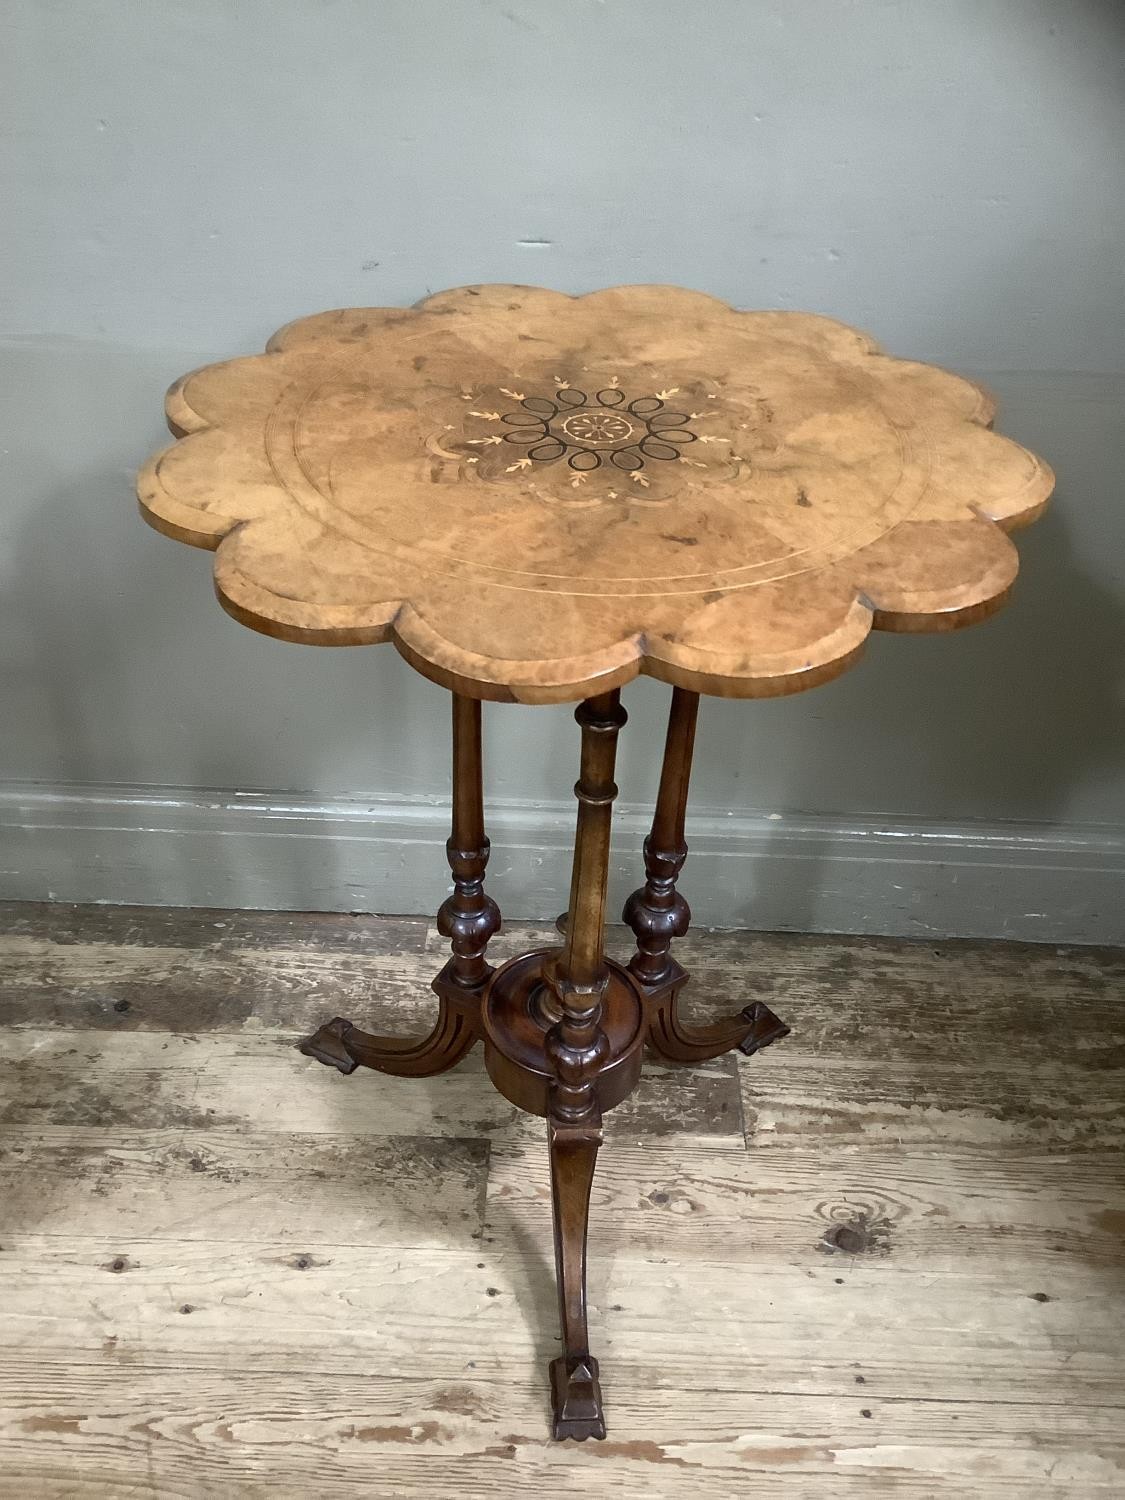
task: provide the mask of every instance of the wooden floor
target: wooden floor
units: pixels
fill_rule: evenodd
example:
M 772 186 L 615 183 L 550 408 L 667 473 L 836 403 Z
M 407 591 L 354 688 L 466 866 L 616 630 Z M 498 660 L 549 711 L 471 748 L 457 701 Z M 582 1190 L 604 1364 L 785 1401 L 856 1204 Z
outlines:
M 547 1441 L 545 1367 L 557 1346 L 544 1129 L 493 1093 L 478 1056 L 432 1082 L 339 1075 L 299 1056 L 293 1041 L 333 1013 L 417 1030 L 444 950 L 426 921 L 16 905 L 0 910 L 0 1488 L 3 1496 L 520 1497 L 965 1497 L 1125 1494 L 1125 954 L 1105 950 L 699 932 L 680 947 L 700 1015 L 764 998 L 794 1027 L 794 1036 L 759 1057 L 676 1071 L 650 1065 L 638 1093 L 609 1118 L 592 1207 L 592 1323 L 607 1402 L 608 1442 L 555 1445 Z M 507 955 L 544 937 L 522 928 L 496 944 Z

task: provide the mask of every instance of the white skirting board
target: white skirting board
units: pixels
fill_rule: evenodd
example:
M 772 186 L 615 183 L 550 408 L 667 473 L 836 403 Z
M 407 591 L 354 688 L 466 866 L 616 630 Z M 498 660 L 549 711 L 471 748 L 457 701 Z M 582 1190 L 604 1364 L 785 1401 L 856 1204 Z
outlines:
M 23 783 L 0 786 L 0 899 L 422 914 L 436 910 L 449 886 L 444 850 L 449 808 L 434 802 L 328 800 L 289 794 L 116 787 L 59 787 Z M 984 823 L 936 826 L 920 820 L 726 814 L 703 808 L 688 820 L 689 857 L 679 884 L 701 926 L 927 937 L 992 937 L 1056 943 L 1125 943 L 1125 829 Z M 508 918 L 553 918 L 566 906 L 575 805 L 499 803 L 487 810 L 492 852 L 487 884 Z M 626 895 L 642 878 L 640 850 L 649 815 L 626 805 L 615 819 L 609 914 L 615 920 Z

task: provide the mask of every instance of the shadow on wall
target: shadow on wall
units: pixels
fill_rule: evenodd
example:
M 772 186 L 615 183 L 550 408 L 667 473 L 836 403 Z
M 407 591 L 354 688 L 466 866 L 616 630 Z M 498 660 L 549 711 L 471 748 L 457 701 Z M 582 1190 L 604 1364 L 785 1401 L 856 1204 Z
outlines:
M 134 470 L 146 453 L 170 441 L 153 422 L 167 370 L 192 363 L 190 357 L 123 355 L 86 346 L 24 355 L 26 416 L 56 421 L 55 405 L 68 407 L 72 439 L 57 452 L 24 450 L 26 473 L 14 482 L 25 502 L 4 542 L 6 585 L 0 592 L 0 632 L 6 644 L 3 703 L 8 719 L 0 778 L 55 788 L 153 788 L 154 795 L 216 791 L 214 817 L 192 815 L 189 826 L 152 808 L 152 836 L 131 845 L 126 828 L 118 845 L 131 858 L 143 847 L 141 878 L 154 903 L 200 888 L 238 893 L 246 906 L 274 904 L 277 887 L 300 892 L 306 905 L 367 910 L 376 887 L 394 891 L 394 853 L 346 846 L 350 825 L 342 819 L 332 837 L 301 838 L 300 818 L 247 832 L 247 819 L 224 819 L 221 807 L 246 794 L 262 793 L 275 806 L 287 796 L 349 800 L 361 810 L 366 797 L 436 804 L 444 821 L 450 793 L 450 713 L 448 693 L 414 673 L 391 647 L 322 649 L 269 640 L 231 620 L 213 598 L 211 554 L 162 537 L 143 522 L 133 494 Z M 490 704 L 485 723 L 486 775 L 500 797 L 526 798 L 525 783 L 539 779 L 565 802 L 576 775 L 578 732 L 567 706 L 548 712 Z M 450 883 L 445 855 L 430 823 L 418 828 L 433 879 L 421 908 L 436 911 Z M 277 882 L 270 860 L 284 848 L 286 878 Z M 378 862 L 364 885 L 362 872 L 369 859 Z M 87 899 L 100 895 L 94 870 Z M 291 834 L 275 844 L 261 833 Z
M 80 787 L 152 787 L 154 794 L 215 790 L 216 805 L 242 793 L 285 792 L 364 796 L 361 786 L 392 784 L 415 751 L 420 760 L 443 696 L 437 688 L 413 690 L 413 675 L 392 649 L 324 651 L 279 643 L 254 635 L 225 615 L 213 596 L 210 554 L 158 536 L 141 519 L 132 493 L 133 473 L 125 457 L 120 464 L 103 464 L 37 497 L 18 535 L 10 539 L 12 572 L 0 602 L 0 633 L 11 646 L 6 705 L 18 704 L 24 720 L 14 755 L 14 779 Z M 244 891 L 246 905 L 254 905 L 257 885 L 268 900 L 270 874 L 260 838 L 251 845 L 235 834 L 207 839 L 206 858 L 224 861 L 214 886 Z M 199 843 L 181 833 L 145 841 L 146 878 L 155 903 L 200 884 L 186 876 L 187 863 L 200 857 Z M 285 840 L 286 860 L 298 862 L 291 881 L 315 899 L 347 884 L 325 868 L 324 849 L 294 838 Z M 367 768 L 367 775 L 339 788 L 324 787 L 343 758 Z M 439 713 L 446 740 L 439 757 L 447 762 L 448 713 Z M 441 897 L 441 863 L 435 862 L 435 908 Z M 158 806 L 151 827 L 163 826 Z
M 897 636 L 873 631 L 865 662 L 819 693 L 834 695 L 829 744 L 820 744 L 825 767 L 851 752 L 874 757 L 871 766 L 907 766 L 918 781 L 933 788 L 932 805 L 943 807 L 942 824 L 997 821 L 989 809 L 1015 804 L 1027 809 L 1027 818 L 1046 824 L 1067 823 L 1070 794 L 1084 780 L 1118 767 L 1125 737 L 1125 709 L 1116 678 L 1125 655 L 1125 604 L 1079 564 L 1070 545 L 1065 509 L 1061 503 L 1017 539 L 1022 569 L 1010 603 L 992 621 L 941 636 Z M 764 859 L 774 884 L 768 896 L 769 911 L 785 908 L 787 929 L 816 930 L 819 898 L 827 880 L 847 879 L 847 864 L 834 874 L 826 868 L 826 844 L 803 846 L 801 860 Z M 790 783 L 789 808 L 820 810 L 825 804 L 823 785 L 806 764 L 806 775 Z M 749 929 L 763 926 L 764 893 L 750 893 L 743 922 Z M 837 799 L 848 767 L 842 766 L 831 784 Z M 784 890 L 775 885 L 778 871 L 793 873 Z

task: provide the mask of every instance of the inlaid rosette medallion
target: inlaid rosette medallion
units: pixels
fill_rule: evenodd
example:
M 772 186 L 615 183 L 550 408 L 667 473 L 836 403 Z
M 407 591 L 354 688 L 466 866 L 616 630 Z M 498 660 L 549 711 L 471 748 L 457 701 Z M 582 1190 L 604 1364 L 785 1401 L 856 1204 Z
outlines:
M 148 463 L 139 482 L 143 511 L 161 532 L 215 550 L 218 597 L 239 620 L 284 639 L 351 645 L 391 639 L 420 672 L 472 696 L 542 702 L 589 697 L 645 672 L 695 691 L 750 697 L 797 691 L 832 677 L 856 658 L 870 630 L 945 630 L 986 616 L 1004 601 L 1018 566 L 1007 532 L 1039 514 L 1053 486 L 1050 470 L 1027 450 L 989 430 L 993 403 L 977 385 L 932 367 L 885 356 L 868 336 L 826 318 L 798 313 L 738 311 L 711 297 L 670 287 L 619 287 L 579 297 L 524 287 L 484 285 L 440 293 L 412 309 L 349 309 L 305 318 L 279 331 L 263 354 L 205 368 L 178 381 L 168 395 L 168 421 L 180 440 Z

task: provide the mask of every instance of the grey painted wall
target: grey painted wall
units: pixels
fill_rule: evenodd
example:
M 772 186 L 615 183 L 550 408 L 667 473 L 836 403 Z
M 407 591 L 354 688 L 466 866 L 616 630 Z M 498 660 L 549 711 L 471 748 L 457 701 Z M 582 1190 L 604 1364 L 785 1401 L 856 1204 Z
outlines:
M 1120 876 L 1125 827 L 1120 676 L 1125 625 L 1125 167 L 1125 9 L 1109 0 L 708 0 L 551 0 L 5 0 L 0 194 L 8 227 L 0 267 L 0 443 L 5 481 L 0 526 L 0 638 L 3 642 L 0 816 L 18 835 L 0 869 L 7 894 L 234 900 L 247 886 L 207 880 L 206 838 L 193 855 L 199 881 L 168 873 L 170 826 L 146 843 L 152 815 L 122 790 L 114 827 L 132 830 L 129 856 L 84 842 L 82 816 L 58 814 L 49 843 L 27 798 L 64 785 L 72 809 L 84 788 L 234 789 L 433 810 L 434 841 L 447 788 L 447 702 L 386 648 L 328 651 L 277 644 L 235 626 L 211 600 L 208 558 L 155 536 L 135 518 L 131 474 L 164 439 L 159 398 L 172 377 L 207 360 L 258 349 L 276 325 L 324 306 L 412 302 L 430 290 L 477 279 L 539 282 L 575 292 L 618 281 L 681 281 L 747 306 L 806 307 L 868 327 L 892 350 L 983 377 L 1001 396 L 1001 428 L 1045 454 L 1060 476 L 1056 509 L 1022 541 L 1025 569 L 1013 607 L 987 626 L 947 638 L 876 637 L 861 668 L 811 695 L 759 705 L 705 703 L 693 800 L 701 814 L 949 835 L 1099 841 L 1102 875 Z M 555 818 L 574 776 L 575 732 L 567 710 L 489 709 L 490 793 L 501 804 Z M 642 805 L 654 790 L 665 689 L 646 681 L 632 686 L 619 778 L 626 804 Z M 811 895 L 794 904 L 798 922 L 897 929 L 908 868 L 891 868 L 859 914 L 832 916 Z M 1029 936 L 1125 936 L 1103 878 L 1097 922 L 1083 923 L 1081 894 Z M 252 899 L 344 906 L 360 899 L 351 880 L 254 884 Z M 543 835 L 550 880 L 508 892 L 516 910 L 551 909 L 567 880 L 559 841 Z M 752 919 L 720 877 L 702 871 L 690 894 L 705 920 Z M 1021 905 L 1050 913 L 1058 895 L 1047 856 Z M 434 906 L 442 882 L 431 888 L 382 893 L 381 905 Z M 935 891 L 929 928 L 963 931 L 967 920 Z M 1012 931 L 1002 892 L 977 926 Z

